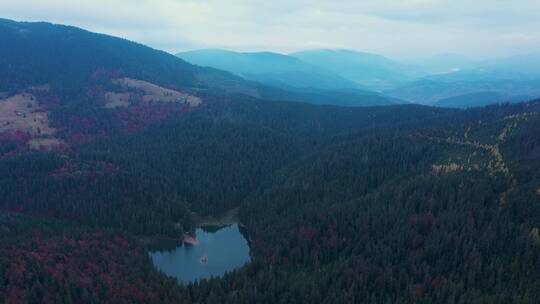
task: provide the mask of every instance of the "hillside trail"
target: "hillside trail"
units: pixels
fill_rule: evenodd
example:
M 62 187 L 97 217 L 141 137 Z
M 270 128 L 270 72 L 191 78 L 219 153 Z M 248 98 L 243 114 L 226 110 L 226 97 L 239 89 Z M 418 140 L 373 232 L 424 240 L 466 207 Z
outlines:
M 501 151 L 501 145 L 504 144 L 509 137 L 519 126 L 523 122 L 527 120 L 532 116 L 539 114 L 535 112 L 528 112 L 530 113 L 525 113 L 507 116 L 503 118 L 505 125 L 500 133 L 495 138 L 495 144 L 483 143 L 477 140 L 472 140 L 470 137 L 471 127 L 467 128 L 462 137 L 435 138 L 431 136 L 429 139 L 446 142 L 453 145 L 458 145 L 472 147 L 474 151 L 482 150 L 488 152 L 492 158 L 487 164 L 485 168 L 489 174 L 493 176 L 498 173 L 502 173 L 509 181 L 509 186 L 505 191 L 501 193 L 499 198 L 500 206 L 503 207 L 507 204 L 507 195 L 513 190 L 517 184 L 517 182 L 510 170 Z M 450 164 L 448 165 L 433 166 L 439 171 L 448 172 L 464 167 L 457 164 Z

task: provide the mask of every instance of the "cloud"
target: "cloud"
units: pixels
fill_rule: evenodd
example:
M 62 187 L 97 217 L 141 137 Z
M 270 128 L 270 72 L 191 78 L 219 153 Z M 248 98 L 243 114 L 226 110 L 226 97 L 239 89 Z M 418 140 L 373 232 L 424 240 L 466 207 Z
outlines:
M 540 51 L 538 36 L 540 9 L 540 2 L 536 0 L 400 0 L 340 0 L 276 0 L 272 1 L 262 0 L 107 0 L 1 0 L 0 7 L 3 17 L 31 21 L 42 20 L 79 26 L 92 30 L 120 36 L 173 52 L 187 49 L 207 47 L 219 47 L 240 50 L 271 50 L 285 52 L 308 48 L 348 48 L 399 56 L 416 56 L 438 53 L 462 53 L 475 56 L 484 55 L 507 55 L 511 53 Z

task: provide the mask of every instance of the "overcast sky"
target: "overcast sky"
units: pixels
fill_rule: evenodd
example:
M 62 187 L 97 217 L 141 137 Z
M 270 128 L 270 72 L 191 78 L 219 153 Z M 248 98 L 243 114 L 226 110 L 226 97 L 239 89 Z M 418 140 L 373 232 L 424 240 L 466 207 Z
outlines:
M 540 52 L 540 0 L 269 0 L 53 0 L 0 0 L 0 17 L 24 21 L 47 21 L 78 26 L 94 31 L 119 36 L 171 52 L 202 48 L 224 48 L 243 51 L 264 50 L 284 52 L 316 48 L 344 48 L 378 53 L 394 57 L 418 57 L 441 53 L 457 53 L 475 57 L 487 57 Z

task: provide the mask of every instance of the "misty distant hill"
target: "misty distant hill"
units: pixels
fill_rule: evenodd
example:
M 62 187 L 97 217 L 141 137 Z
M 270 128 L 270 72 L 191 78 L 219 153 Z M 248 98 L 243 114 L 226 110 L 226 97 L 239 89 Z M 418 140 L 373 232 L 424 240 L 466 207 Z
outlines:
M 381 90 L 390 88 L 427 74 L 415 66 L 398 62 L 380 55 L 348 50 L 337 50 L 321 49 L 319 50 L 312 50 L 293 53 L 290 55 L 303 61 L 319 67 L 327 69 L 355 82 L 365 88 L 372 90 Z
M 177 54 L 177 56 L 189 62 L 200 66 L 209 67 L 230 72 L 245 79 L 258 82 L 263 85 L 282 89 L 281 93 L 277 90 L 263 90 L 261 97 L 269 99 L 297 100 L 306 101 L 316 104 L 323 104 L 349 106 L 366 106 L 400 104 L 405 103 L 397 98 L 385 96 L 373 91 L 362 89 L 353 81 L 344 78 L 329 70 L 306 63 L 297 58 L 272 52 L 263 52 L 245 53 L 216 49 L 206 49 L 186 52 Z
M 411 59 L 406 61 L 408 63 L 420 67 L 425 71 L 431 74 L 437 74 L 454 72 L 466 69 L 477 66 L 478 64 L 477 60 L 458 54 L 447 53 L 443 54 L 440 54 L 427 57 Z
M 540 96 L 540 78 L 531 73 L 513 68 L 507 68 L 501 64 L 495 64 L 491 66 L 465 69 L 461 71 L 428 76 L 408 83 L 393 89 L 384 91 L 384 94 L 416 103 L 431 105 L 435 104 L 448 106 L 467 107 L 510 101 L 514 102 L 531 100 Z
M 211 67 L 231 72 L 244 78 L 279 87 L 288 88 L 342 89 L 346 88 L 349 89 L 358 87 L 354 82 L 344 78 L 328 70 L 308 64 L 296 58 L 289 56 L 271 52 L 263 52 L 243 53 L 225 50 L 215 49 L 205 49 L 179 53 L 178 52 L 177 56 L 193 64 Z
M 507 97 L 502 94 L 495 92 L 478 92 L 466 94 L 445 98 L 439 100 L 433 104 L 435 106 L 453 108 L 463 108 L 478 107 L 497 103 L 510 102 Z
M 347 50 L 331 50 L 323 49 L 294 53 L 290 55 L 303 61 L 331 71 L 355 82 L 368 90 L 380 91 L 385 95 L 415 103 L 455 107 L 471 107 L 508 101 L 515 102 L 532 100 L 540 96 L 540 56 L 534 54 L 487 60 L 478 60 L 455 54 L 442 54 L 420 59 L 405 61 L 393 60 L 380 55 Z
M 204 66 L 208 66 L 228 71 L 244 78 L 284 89 L 302 95 L 291 98 L 310 100 L 314 104 L 334 99 L 334 104 L 343 105 L 377 105 L 408 102 L 449 107 L 472 107 L 509 101 L 516 102 L 532 100 L 540 96 L 540 56 L 531 55 L 485 60 L 472 59 L 458 54 L 442 54 L 413 60 L 401 61 L 390 59 L 380 55 L 348 50 L 332 50 L 326 49 L 303 51 L 285 55 L 268 52 L 242 53 L 212 49 L 182 53 L 177 55 L 189 62 Z M 283 98 L 290 99 L 294 94 Z

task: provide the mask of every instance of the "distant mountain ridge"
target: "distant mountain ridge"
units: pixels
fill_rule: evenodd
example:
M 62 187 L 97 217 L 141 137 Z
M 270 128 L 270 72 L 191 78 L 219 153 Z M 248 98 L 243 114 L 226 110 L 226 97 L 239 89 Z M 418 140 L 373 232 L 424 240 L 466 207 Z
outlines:
M 365 88 L 377 91 L 383 90 L 428 74 L 420 68 L 413 65 L 398 62 L 380 55 L 349 50 L 318 49 L 320 50 L 311 50 L 293 53 L 290 55 L 306 62 L 332 71 L 359 84 Z
M 13 151 L 27 150 L 58 149 L 81 144 L 118 133 L 133 133 L 170 118 L 178 117 L 212 103 L 227 103 L 235 100 L 254 99 L 267 101 L 273 100 L 356 106 L 389 105 L 398 100 L 363 91 L 323 91 L 318 89 L 298 90 L 279 88 L 246 79 L 218 69 L 193 65 L 171 54 L 120 38 L 90 32 L 76 27 L 40 22 L 22 22 L 0 19 L 0 41 L 8 43 L 0 48 L 0 114 L 2 121 L 0 128 L 0 141 L 5 139 L 15 144 Z
M 256 81 L 267 84 L 285 88 L 301 88 L 334 89 L 355 88 L 359 87 L 355 83 L 332 72 L 306 63 L 296 58 L 278 53 L 268 52 L 261 52 L 243 53 L 217 49 L 204 49 L 175 54 L 179 57 L 193 64 L 212 67 L 231 72 L 247 79 Z
M 429 105 L 439 105 L 444 104 L 446 99 L 462 96 L 482 96 L 483 100 L 478 101 L 462 99 L 459 107 L 468 107 L 498 103 L 504 101 L 527 101 L 532 100 L 540 96 L 540 78 L 531 74 L 526 75 L 521 73 L 513 74 L 508 70 L 496 69 L 492 67 L 486 68 L 472 68 L 456 72 L 427 76 L 392 89 L 384 91 L 384 94 L 417 103 Z M 494 99 L 490 101 L 486 100 L 486 92 L 491 92 Z
M 143 80 L 167 89 L 186 91 L 196 95 L 232 95 L 239 94 L 267 100 L 283 100 L 335 105 L 358 106 L 386 105 L 409 102 L 432 105 L 446 99 L 461 96 L 489 96 L 484 92 L 496 92 L 499 97 L 490 102 L 485 100 L 467 105 L 497 103 L 502 100 L 517 101 L 530 100 L 540 96 L 539 55 L 531 55 L 480 61 L 449 55 L 411 64 L 372 54 L 346 50 L 312 50 L 284 55 L 270 52 L 240 53 L 212 50 L 202 52 L 207 61 L 217 56 L 219 64 L 230 71 L 193 65 L 165 52 L 153 49 L 127 40 L 89 32 L 74 27 L 44 23 L 31 23 L 0 19 L 0 37 L 4 41 L 9 41 L 9 47 L 0 48 L 0 96 L 17 94 L 33 86 L 49 85 L 54 92 L 48 95 L 64 96 L 58 102 L 85 103 L 102 102 L 87 92 L 101 92 L 97 88 L 103 85 L 104 79 L 127 77 L 133 79 Z M 457 64 L 466 68 L 443 74 L 430 74 L 437 60 L 448 60 L 446 68 Z
M 379 91 L 386 95 L 411 102 L 430 105 L 440 105 L 462 107 L 470 107 L 498 103 L 502 101 L 526 101 L 534 99 L 540 96 L 538 85 L 540 78 L 540 55 L 515 56 L 508 58 L 485 60 L 477 60 L 454 54 L 444 54 L 414 61 L 396 61 L 379 55 L 346 50 L 313 50 L 290 54 L 304 61 L 333 71 L 344 77 L 352 80 L 369 89 Z M 463 98 L 457 104 L 455 100 L 447 104 L 444 100 L 465 95 L 469 98 Z M 489 101 L 486 92 L 495 92 L 494 99 Z M 474 96 L 479 97 L 481 101 L 476 102 L 469 99 Z
M 212 68 L 195 66 L 168 53 L 126 40 L 106 35 L 93 33 L 75 27 L 39 22 L 19 22 L 0 18 L 0 37 L 5 41 L 9 41 L 10 47 L 0 48 L 0 87 L 0 91 L 20 90 L 32 85 L 62 83 L 63 87 L 79 88 L 90 80 L 91 76 L 95 79 L 100 74 L 107 73 L 114 77 L 127 76 L 174 88 L 221 91 L 230 94 L 244 94 L 263 99 L 279 99 L 310 102 L 297 92 L 290 93 L 286 90 L 245 80 L 230 73 Z M 328 104 L 340 101 L 328 100 Z M 362 100 L 358 100 L 358 105 L 362 104 Z
M 497 92 L 491 92 L 478 92 L 466 94 L 445 98 L 439 100 L 432 105 L 440 107 L 458 108 L 462 108 L 479 107 L 491 104 L 508 102 L 513 101 L 507 97 Z
M 291 90 L 306 89 L 334 91 L 353 90 L 361 89 L 360 95 L 372 95 L 379 95 L 396 98 L 398 103 L 405 101 L 422 104 L 452 107 L 470 107 L 497 103 L 505 101 L 515 102 L 532 100 L 540 96 L 539 84 L 540 76 L 540 56 L 532 54 L 506 58 L 483 60 L 470 58 L 456 54 L 442 54 L 424 58 L 405 60 L 395 60 L 375 54 L 350 50 L 330 49 L 317 49 L 292 53 L 287 55 L 268 52 L 242 53 L 220 50 L 201 50 L 178 54 L 191 63 L 227 70 L 242 77 Z M 476 97 L 482 100 L 471 100 Z
M 218 49 L 204 49 L 180 53 L 175 55 L 193 64 L 205 67 L 209 67 L 227 71 L 247 80 L 256 81 L 262 84 L 286 90 L 287 94 L 266 95 L 260 96 L 264 98 L 294 100 L 308 100 L 312 103 L 351 106 L 387 105 L 405 102 L 397 98 L 389 97 L 373 91 L 362 89 L 360 85 L 324 68 L 313 65 L 291 56 L 270 52 L 258 52 L 244 53 Z

